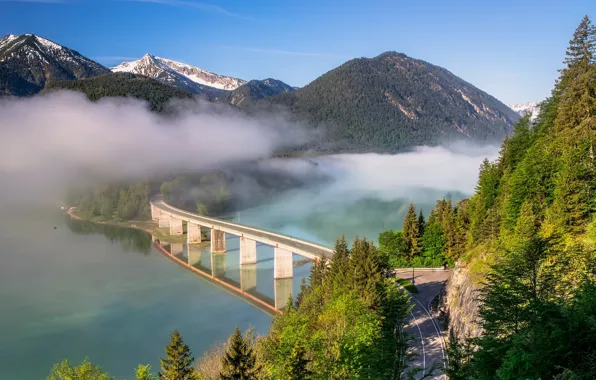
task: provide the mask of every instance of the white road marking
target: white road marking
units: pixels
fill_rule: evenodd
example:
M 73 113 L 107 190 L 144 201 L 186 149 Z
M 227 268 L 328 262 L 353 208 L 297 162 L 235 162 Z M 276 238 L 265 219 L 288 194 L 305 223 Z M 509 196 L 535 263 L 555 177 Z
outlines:
M 424 376 L 425 372 L 426 365 L 425 356 L 425 350 L 424 339 L 420 328 L 416 318 L 412 312 L 410 310 L 410 313 L 412 317 L 412 319 L 419 331 L 420 339 L 422 346 L 423 367 L 422 372 L 422 376 Z

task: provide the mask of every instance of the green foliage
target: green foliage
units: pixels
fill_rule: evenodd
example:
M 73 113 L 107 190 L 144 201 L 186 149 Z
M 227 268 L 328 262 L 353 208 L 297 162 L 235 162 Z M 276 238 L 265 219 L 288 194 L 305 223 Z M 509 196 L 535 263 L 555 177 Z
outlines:
M 96 101 L 104 97 L 131 97 L 146 101 L 149 105 L 150 109 L 158 112 L 162 112 L 166 111 L 166 106 L 169 101 L 173 99 L 179 99 L 192 98 L 191 94 L 185 91 L 159 82 L 153 79 L 139 75 L 128 73 L 111 73 L 78 80 L 59 80 L 48 83 L 45 92 L 55 90 L 64 89 L 82 92 L 92 101 Z
M 113 380 L 114 378 L 110 376 L 102 370 L 100 366 L 93 364 L 87 359 L 77 366 L 73 367 L 67 359 L 64 359 L 63 361 L 55 365 L 52 369 L 49 376 L 45 379 L 50 380 Z
M 95 188 L 72 192 L 69 196 L 69 202 L 75 205 L 79 211 L 89 214 L 92 217 L 101 217 L 106 220 L 134 220 L 132 219 L 146 220 L 150 218 L 149 192 L 149 184 L 145 183 L 136 183 L 131 185 L 123 184 L 102 185 Z
M 304 87 L 289 93 L 284 93 L 263 99 L 256 105 L 264 107 L 284 106 L 289 108 L 298 119 L 305 120 L 314 125 L 325 124 L 327 135 L 318 148 L 325 150 L 339 150 L 343 149 L 399 151 L 412 146 L 427 144 L 437 144 L 448 139 L 463 138 L 462 129 L 474 140 L 493 141 L 500 140 L 520 117 L 502 103 L 444 69 L 399 53 L 387 52 L 376 57 L 353 59 L 323 75 Z M 468 101 L 474 104 L 487 106 L 495 116 L 489 116 L 483 112 L 479 113 Z
M 408 295 L 400 290 L 393 281 L 386 277 L 388 273 L 376 248 L 367 239 L 356 239 L 349 250 L 344 238 L 339 238 L 336 243 L 336 253 L 330 266 L 323 262 L 313 264 L 310 285 L 304 287 L 300 295 L 300 301 L 295 308 L 289 308 L 281 315 L 275 317 L 268 335 L 260 343 L 259 350 L 263 360 L 264 377 L 276 379 L 301 378 L 296 373 L 302 373 L 304 378 L 346 379 L 367 378 L 399 378 L 405 369 L 403 365 L 407 360 L 409 341 L 403 331 L 404 322 L 410 307 Z
M 166 358 L 160 358 L 161 368 L 159 375 L 159 380 L 199 380 L 199 373 L 192 367 L 194 359 L 188 346 L 184 343 L 178 330 L 176 328 L 170 337 L 170 342 L 165 346 Z
M 437 267 L 445 265 L 453 266 L 455 262 L 465 251 L 469 227 L 468 200 L 459 202 L 454 208 L 450 200 L 439 200 L 425 223 L 422 214 L 416 219 L 415 207 L 411 203 L 405 218 L 403 231 L 384 231 L 379 236 L 380 253 L 383 260 L 392 268 L 405 267 Z
M 221 379 L 230 380 L 243 380 L 258 379 L 259 369 L 256 364 L 256 358 L 254 350 L 254 338 L 249 334 L 245 337 L 243 337 L 237 325 L 235 332 L 230 338 L 226 352 L 222 359 L 222 366 Z
M 139 364 L 136 370 L 135 371 L 135 376 L 137 380 L 156 380 L 156 378 L 151 372 L 151 366 L 149 365 L 145 365 Z
M 475 342 L 478 347 L 471 359 L 459 364 L 461 371 L 471 371 L 470 378 L 483 379 L 553 378 L 562 375 L 564 369 L 571 371 L 581 378 L 594 378 L 596 374 L 596 365 L 592 359 L 596 353 L 593 343 L 596 338 L 596 306 L 594 293 L 595 285 L 589 276 L 582 279 L 579 290 L 569 303 L 557 290 L 558 270 L 548 264 L 552 257 L 561 256 L 561 252 L 557 251 L 550 242 L 541 238 L 535 237 L 514 250 L 493 268 L 482 291 L 482 306 L 480 312 L 483 322 L 484 334 Z
M 408 261 L 412 261 L 419 254 L 421 250 L 420 241 L 420 228 L 418 220 L 416 216 L 416 211 L 413 204 L 410 203 L 407 213 L 406 213 L 403 225 L 403 237 L 406 243 L 407 247 L 407 257 Z

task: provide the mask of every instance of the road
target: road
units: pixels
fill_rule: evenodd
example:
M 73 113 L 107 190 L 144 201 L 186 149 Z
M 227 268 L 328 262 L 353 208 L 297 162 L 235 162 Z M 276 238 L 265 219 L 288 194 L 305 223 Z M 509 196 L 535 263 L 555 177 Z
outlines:
M 150 202 L 161 211 L 174 217 L 204 226 L 217 229 L 238 236 L 242 235 L 252 240 L 272 246 L 278 246 L 294 253 L 302 255 L 313 259 L 326 257 L 328 258 L 333 255 L 333 249 L 306 241 L 277 233 L 235 223 L 202 216 L 179 209 L 169 205 L 160 199 L 155 199 Z
M 450 271 L 433 271 L 415 272 L 414 281 L 418 290 L 418 294 L 411 294 L 413 307 L 409 324 L 406 326 L 406 330 L 415 337 L 414 347 L 416 348 L 417 354 L 410 364 L 413 366 L 418 366 L 425 369 L 424 373 L 420 373 L 416 378 L 420 378 L 434 365 L 443 365 L 442 362 L 446 355 L 443 337 L 441 327 L 429 310 L 431 301 L 440 291 L 444 283 L 450 275 Z M 396 276 L 407 279 L 412 280 L 412 269 L 396 272 Z M 432 379 L 444 379 L 447 377 L 439 370 L 434 372 Z

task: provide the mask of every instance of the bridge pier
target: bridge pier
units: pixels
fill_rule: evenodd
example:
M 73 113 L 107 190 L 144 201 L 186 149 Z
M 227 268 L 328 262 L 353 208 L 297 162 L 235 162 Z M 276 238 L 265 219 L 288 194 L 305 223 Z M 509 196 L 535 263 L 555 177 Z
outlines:
M 214 253 L 225 253 L 226 251 L 226 239 L 225 232 L 211 228 L 211 252 Z
M 160 211 L 158 217 L 158 226 L 161 228 L 165 228 L 170 227 L 170 216 L 165 214 L 165 213 Z
M 245 292 L 254 291 L 256 288 L 257 272 L 256 268 L 256 264 L 244 264 L 240 269 L 240 286 L 242 291 Z
M 200 264 L 201 262 L 202 249 L 198 246 L 189 244 L 188 246 L 187 244 L 188 260 L 188 264 L 192 266 L 196 264 Z
M 212 277 L 218 278 L 223 277 L 225 276 L 226 262 L 226 255 L 224 254 L 216 254 L 212 253 L 211 256 L 211 267 Z
M 275 247 L 274 250 L 274 279 L 293 278 L 293 263 L 292 252 L 281 248 Z
M 184 245 L 181 243 L 171 243 L 170 246 L 170 252 L 172 256 L 177 256 L 183 253 L 184 249 Z
M 179 219 L 174 217 L 170 217 L 170 235 L 182 235 L 183 233 L 183 223 L 182 219 Z
M 201 227 L 200 225 L 189 222 L 187 222 L 187 245 L 201 243 L 202 239 L 201 234 Z
M 275 309 L 280 310 L 284 309 L 287 305 L 287 301 L 292 293 L 293 283 L 293 278 L 274 279 L 274 305 Z
M 257 263 L 257 254 L 256 241 L 247 238 L 241 235 L 240 242 L 240 265 L 253 264 Z

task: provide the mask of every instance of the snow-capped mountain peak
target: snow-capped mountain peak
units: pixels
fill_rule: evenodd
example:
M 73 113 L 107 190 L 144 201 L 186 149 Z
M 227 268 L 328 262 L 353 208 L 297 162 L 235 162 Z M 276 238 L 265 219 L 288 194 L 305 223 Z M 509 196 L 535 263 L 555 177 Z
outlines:
M 175 61 L 170 59 L 158 57 L 150 54 L 146 54 L 137 61 L 124 62 L 110 70 L 114 72 L 129 72 L 148 76 L 167 84 L 182 88 L 190 92 L 199 93 L 205 90 L 204 86 L 222 90 L 233 90 L 247 82 L 240 79 L 219 75 L 191 65 Z
M 518 113 L 523 116 L 530 112 L 531 115 L 529 120 L 534 121 L 538 115 L 538 114 L 540 110 L 540 102 L 527 102 L 529 103 L 519 104 L 512 104 L 508 105 L 512 110 Z
M 67 80 L 78 79 L 105 73 L 110 73 L 108 69 L 72 50 L 47 39 L 33 34 L 14 35 L 10 34 L 0 39 L 0 62 L 13 76 L 11 83 L 21 83 L 21 85 L 6 90 L 8 94 L 25 95 L 31 95 L 44 88 L 47 80 Z

